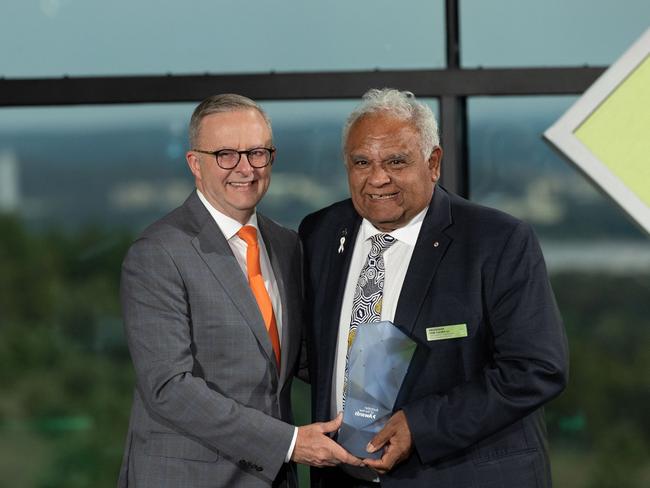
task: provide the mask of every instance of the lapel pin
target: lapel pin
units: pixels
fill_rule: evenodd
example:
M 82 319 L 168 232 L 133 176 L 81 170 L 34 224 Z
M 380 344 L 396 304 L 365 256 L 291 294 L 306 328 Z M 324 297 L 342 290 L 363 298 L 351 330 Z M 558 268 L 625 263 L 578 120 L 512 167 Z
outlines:
M 341 254 L 344 250 L 344 246 L 346 238 L 345 237 L 341 237 L 340 240 L 340 245 L 338 249 L 338 253 Z
M 439 243 L 438 241 L 434 241 L 433 246 L 437 248 L 438 246 L 439 248 Z
M 347 232 L 347 228 L 345 228 L 341 231 L 340 236 L 340 238 L 338 252 L 340 254 L 344 252 L 344 247 L 346 239 Z

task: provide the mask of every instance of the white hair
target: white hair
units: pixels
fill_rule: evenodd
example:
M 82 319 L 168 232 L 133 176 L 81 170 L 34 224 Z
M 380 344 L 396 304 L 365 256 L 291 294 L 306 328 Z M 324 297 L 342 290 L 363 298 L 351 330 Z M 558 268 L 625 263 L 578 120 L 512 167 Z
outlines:
M 364 94 L 361 102 L 348 117 L 343 129 L 343 148 L 346 147 L 350 129 L 358 120 L 370 114 L 385 113 L 400 119 L 410 121 L 420 134 L 420 140 L 424 158 L 428 159 L 435 147 L 439 145 L 438 125 L 434 114 L 429 106 L 417 100 L 412 92 L 386 88 L 381 89 L 371 89 Z

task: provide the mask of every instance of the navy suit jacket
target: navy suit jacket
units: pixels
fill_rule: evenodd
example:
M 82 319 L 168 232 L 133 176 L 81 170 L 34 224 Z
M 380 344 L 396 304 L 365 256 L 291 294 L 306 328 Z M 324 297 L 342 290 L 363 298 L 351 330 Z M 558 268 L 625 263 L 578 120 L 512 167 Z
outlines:
M 483 207 L 452 194 L 437 186 L 422 226 L 399 297 L 394 321 L 419 342 L 394 408 L 404 410 L 415 445 L 411 456 L 380 479 L 382 486 L 456 488 L 484 487 L 497 488 L 536 488 L 552 486 L 542 406 L 561 392 L 567 382 L 568 358 L 566 336 L 549 282 L 539 243 L 528 225 L 500 211 Z M 310 320 L 308 345 L 314 421 L 330 420 L 332 377 L 341 304 L 354 243 L 361 221 L 350 200 L 345 200 L 306 217 L 299 228 L 306 255 L 306 288 Z M 466 323 L 467 337 L 427 341 L 427 328 Z M 312 470 L 313 486 L 325 486 L 323 478 L 336 479 L 336 467 L 332 472 Z M 348 244 L 338 253 L 342 236 Z

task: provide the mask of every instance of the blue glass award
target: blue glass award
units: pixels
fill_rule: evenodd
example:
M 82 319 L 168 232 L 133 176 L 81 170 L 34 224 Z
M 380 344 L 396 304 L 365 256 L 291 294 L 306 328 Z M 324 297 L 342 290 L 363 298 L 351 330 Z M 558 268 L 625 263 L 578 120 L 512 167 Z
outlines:
M 339 431 L 337 441 L 350 453 L 361 458 L 381 458 L 381 451 L 371 454 L 366 451 L 366 445 L 384 426 L 392 414 L 395 402 L 417 344 L 389 321 L 359 324 L 349 355 L 347 388 L 343 413 L 343 423 Z

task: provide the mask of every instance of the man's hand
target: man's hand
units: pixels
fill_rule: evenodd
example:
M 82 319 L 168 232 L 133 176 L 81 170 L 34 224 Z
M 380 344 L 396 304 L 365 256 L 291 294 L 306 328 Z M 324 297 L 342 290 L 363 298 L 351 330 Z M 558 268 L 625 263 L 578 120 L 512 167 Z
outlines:
M 299 427 L 296 442 L 292 456 L 292 461 L 299 463 L 317 467 L 334 466 L 343 463 L 358 466 L 363 466 L 363 462 L 358 458 L 350 454 L 342 447 L 325 434 L 337 431 L 341 425 L 343 416 L 340 412 L 336 418 L 328 422 L 319 423 L 315 423 Z
M 385 474 L 391 470 L 394 466 L 408 458 L 413 449 L 411 433 L 404 413 L 400 410 L 391 417 L 384 427 L 370 442 L 367 447 L 367 451 L 371 453 L 385 447 L 382 457 L 378 460 L 368 459 L 363 460 L 364 464 L 381 474 Z

